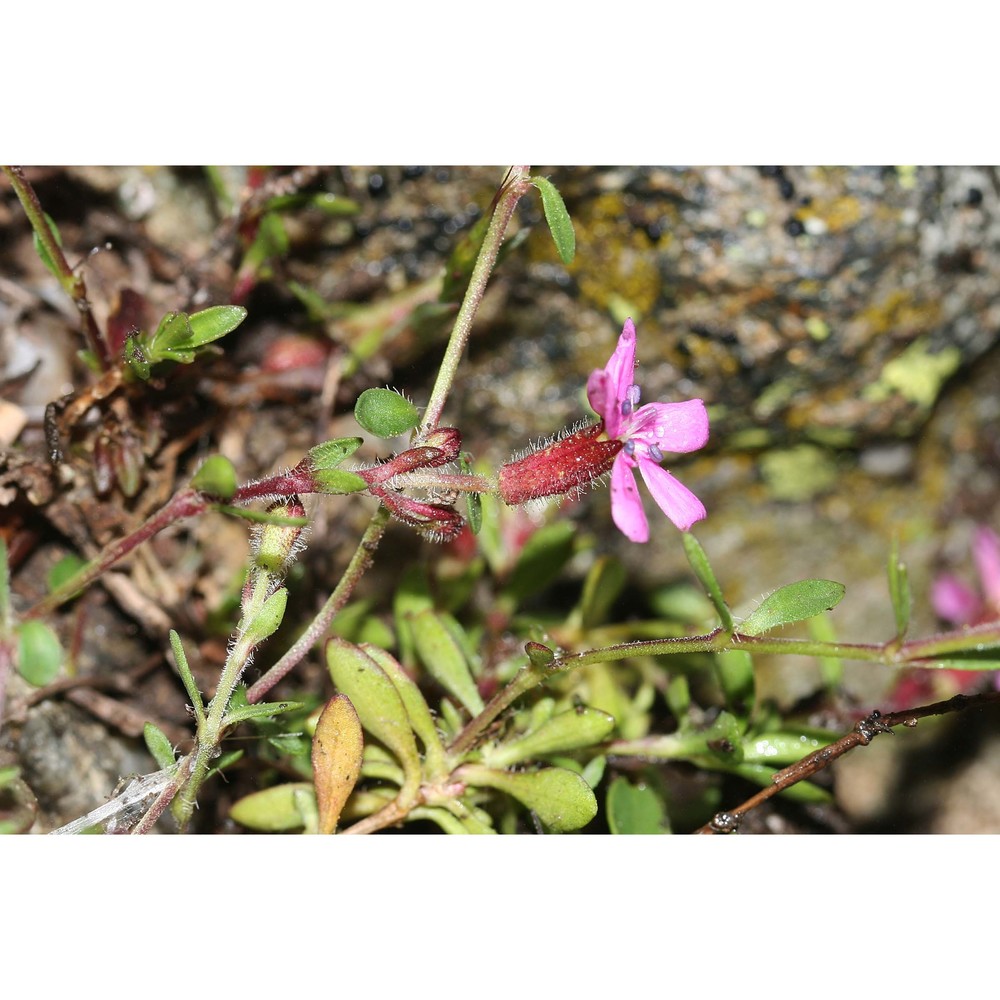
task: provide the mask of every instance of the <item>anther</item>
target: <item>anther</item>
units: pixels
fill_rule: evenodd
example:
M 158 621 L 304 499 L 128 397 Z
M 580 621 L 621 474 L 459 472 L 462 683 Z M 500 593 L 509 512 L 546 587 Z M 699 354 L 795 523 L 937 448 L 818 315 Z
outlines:
M 648 452 L 649 456 L 653 461 L 658 463 L 663 461 L 664 456 L 659 447 L 654 444 L 648 445 Z

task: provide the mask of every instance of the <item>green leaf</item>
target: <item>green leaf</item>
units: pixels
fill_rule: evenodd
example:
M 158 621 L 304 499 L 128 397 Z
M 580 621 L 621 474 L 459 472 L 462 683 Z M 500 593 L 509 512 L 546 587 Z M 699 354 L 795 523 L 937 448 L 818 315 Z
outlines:
M 280 587 L 266 599 L 264 603 L 245 626 L 245 635 L 248 641 L 254 644 L 259 644 L 272 635 L 280 626 L 286 609 L 288 594 L 287 588 Z
M 66 584 L 85 569 L 88 565 L 87 561 L 72 553 L 61 558 L 52 566 L 47 575 L 47 584 L 50 594 Z
M 759 762 L 782 767 L 795 763 L 814 751 L 828 745 L 838 738 L 838 734 L 818 736 L 812 733 L 789 731 L 773 731 L 759 734 L 744 740 L 744 761 L 751 763 Z
M 626 581 L 626 572 L 622 563 L 613 557 L 603 556 L 597 559 L 588 573 L 584 583 L 580 606 L 582 627 L 585 631 L 605 623 L 612 606 L 622 591 Z
M 203 310 L 190 316 L 189 326 L 191 332 L 188 340 L 174 346 L 195 349 L 215 341 L 225 336 L 237 328 L 247 316 L 247 310 L 241 306 L 221 305 Z
M 904 563 L 900 560 L 898 537 L 893 537 L 888 563 L 888 578 L 890 595 L 895 617 L 898 640 L 904 638 L 909 626 L 912 602 L 907 569 Z
M 483 710 L 484 703 L 473 678 L 466 655 L 461 646 L 442 620 L 438 613 L 430 608 L 411 617 L 412 634 L 418 656 L 429 673 L 474 716 Z
M 147 381 L 151 373 L 151 366 L 140 339 L 135 333 L 130 333 L 127 338 L 123 351 L 123 357 L 130 371 L 141 381 Z
M 609 786 L 606 798 L 607 820 L 611 834 L 623 835 L 662 834 L 669 831 L 666 827 L 666 813 L 663 803 L 655 790 L 645 784 L 633 785 L 626 778 L 619 776 L 614 779 Z
M 226 728 L 248 720 L 268 719 L 279 714 L 300 709 L 306 707 L 304 702 L 287 701 L 287 702 L 243 704 L 234 707 L 231 703 L 221 725 Z
M 733 618 L 729 608 L 723 597 L 722 592 L 704 550 L 693 534 L 689 532 L 682 532 L 682 542 L 690 565 L 696 576 L 705 589 L 719 616 L 722 627 L 728 633 L 732 633 L 734 628 Z
M 467 517 L 470 528 L 474 535 L 478 535 L 482 526 L 482 502 L 481 495 L 476 493 L 466 493 Z M 459 457 L 459 466 L 462 473 L 468 475 L 472 473 L 469 454 L 462 452 Z
M 584 706 L 580 706 L 554 715 L 536 729 L 497 747 L 483 751 L 483 760 L 489 767 L 506 768 L 523 761 L 593 746 L 602 742 L 615 728 L 615 718 L 602 711 Z
M 555 659 L 555 654 L 553 650 L 544 644 L 532 641 L 525 643 L 525 651 L 532 666 L 537 669 L 544 669 L 550 667 Z
M 143 737 L 149 752 L 161 769 L 172 767 L 176 762 L 173 746 L 167 736 L 157 726 L 150 722 L 144 724 Z
M 805 620 L 835 607 L 845 595 L 845 587 L 841 584 L 830 580 L 812 579 L 787 585 L 770 594 L 761 604 L 742 624 L 739 631 L 743 635 L 756 636 L 788 624 Z
M 683 674 L 678 674 L 670 678 L 665 693 L 666 701 L 674 718 L 680 722 L 686 718 L 690 709 L 691 698 L 688 680 Z
M 310 449 L 308 455 L 311 467 L 314 472 L 334 469 L 345 459 L 354 453 L 363 444 L 363 437 L 347 437 L 326 441 Z
M 242 825 L 260 832 L 286 832 L 303 828 L 305 824 L 305 818 L 298 800 L 301 794 L 315 795 L 310 783 L 289 783 L 276 786 L 248 795 L 234 804 L 230 810 L 230 817 Z
M 824 789 L 807 781 L 800 781 L 783 790 L 778 794 L 790 800 L 808 803 L 831 803 L 833 799 L 832 795 Z M 725 770 L 763 787 L 770 787 L 773 783 L 773 778 L 777 770 L 762 764 L 754 763 L 741 763 L 734 767 L 726 767 Z
M 368 483 L 364 478 L 357 474 L 347 470 L 335 469 L 323 469 L 315 472 L 314 476 L 317 492 L 328 495 L 342 495 L 361 491 L 368 488 Z
M 536 176 L 529 179 L 541 195 L 545 217 L 561 260 L 567 265 L 571 263 L 575 255 L 575 235 L 573 225 L 563 200 L 557 189 L 547 178 Z
M 332 834 L 335 830 L 343 808 L 355 786 L 360 775 L 364 744 L 361 723 L 349 699 L 342 693 L 329 700 L 319 718 L 312 744 L 313 777 L 318 814 L 318 833 Z
M 237 486 L 237 479 L 235 469 L 230 461 L 222 455 L 215 455 L 208 458 L 199 468 L 191 480 L 191 487 L 226 501 L 230 500 L 236 492 Z
M 390 389 L 370 388 L 361 393 L 355 405 L 355 419 L 368 432 L 380 438 L 393 438 L 414 428 L 420 423 L 420 415 L 415 405 L 398 393 Z
M 844 664 L 840 658 L 828 655 L 817 656 L 824 687 L 828 690 L 834 690 L 840 687 L 843 682 L 844 674 Z M 829 614 L 822 614 L 809 619 L 807 626 L 811 638 L 818 642 L 832 644 L 837 641 L 837 635 Z
M 331 677 L 337 689 L 349 698 L 364 729 L 386 746 L 398 760 L 404 771 L 404 785 L 399 798 L 412 800 L 419 788 L 421 777 L 421 766 L 414 733 L 404 704 L 395 686 L 385 672 L 372 658 L 359 648 L 341 639 L 334 638 L 327 641 L 326 658 Z
M 205 719 L 204 703 L 196 681 L 191 670 L 178 633 L 174 630 L 170 630 L 169 639 L 178 671 L 187 694 L 199 729 L 204 725 Z
M 385 650 L 367 643 L 361 643 L 360 648 L 380 666 L 396 689 L 403 703 L 411 726 L 423 745 L 425 753 L 425 770 L 429 776 L 433 777 L 446 772 L 444 748 L 429 708 L 419 688 L 395 659 Z
M 523 548 L 505 589 L 516 601 L 521 602 L 528 596 L 541 590 L 557 577 L 574 553 L 575 527 L 569 520 L 559 520 L 544 526 L 530 537 Z
M 52 682 L 58 675 L 63 656 L 59 640 L 52 628 L 43 622 L 32 620 L 21 623 L 15 629 L 18 639 L 17 667 L 20 674 L 28 683 L 36 687 L 42 687 Z
M 553 767 L 531 772 L 510 772 L 492 769 L 479 765 L 466 765 L 458 772 L 468 784 L 478 787 L 489 787 L 506 793 L 534 812 L 543 825 L 555 834 L 581 829 L 595 817 L 598 807 L 596 797 L 586 781 L 579 775 L 567 769 Z
M 53 260 L 37 232 L 33 231 L 32 237 L 35 251 L 47 269 L 58 279 L 63 280 L 63 276 L 61 270 Z M 61 234 L 55 222 L 48 214 L 43 211 L 44 220 L 59 248 L 63 245 Z
M 755 683 L 753 661 L 751 655 L 741 648 L 727 651 L 716 653 L 714 659 L 716 674 L 723 692 L 727 707 L 742 715 L 753 703 L 755 694 Z

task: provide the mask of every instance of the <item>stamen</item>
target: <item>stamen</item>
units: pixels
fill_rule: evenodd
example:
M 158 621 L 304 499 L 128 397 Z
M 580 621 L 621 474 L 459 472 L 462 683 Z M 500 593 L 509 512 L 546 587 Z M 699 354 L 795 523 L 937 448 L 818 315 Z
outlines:
M 664 456 L 659 447 L 654 444 L 648 446 L 648 450 L 649 456 L 653 461 L 658 463 L 663 461 Z
M 630 457 L 634 455 L 635 447 L 635 441 L 632 439 L 630 439 L 625 442 L 623 451 Z
M 621 404 L 620 408 L 622 415 L 628 417 L 639 403 L 641 391 L 639 385 L 630 385 L 626 392 L 626 397 Z

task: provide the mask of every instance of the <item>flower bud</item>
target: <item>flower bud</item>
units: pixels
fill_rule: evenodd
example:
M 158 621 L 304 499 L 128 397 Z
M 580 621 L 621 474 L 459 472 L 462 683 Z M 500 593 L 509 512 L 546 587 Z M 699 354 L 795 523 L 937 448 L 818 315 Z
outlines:
M 498 494 L 505 503 L 512 506 L 536 499 L 569 493 L 586 487 L 608 472 L 622 446 L 621 441 L 604 438 L 604 425 L 600 423 L 584 428 L 559 439 L 539 450 L 502 466 L 499 473 Z

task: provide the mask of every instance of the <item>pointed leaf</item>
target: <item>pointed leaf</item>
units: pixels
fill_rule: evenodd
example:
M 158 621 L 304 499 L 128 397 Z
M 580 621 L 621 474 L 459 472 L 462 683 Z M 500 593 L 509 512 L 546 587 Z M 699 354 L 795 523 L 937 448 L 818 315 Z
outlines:
M 530 179 L 541 195 L 545 217 L 561 260 L 567 265 L 571 263 L 575 255 L 575 235 L 573 225 L 563 200 L 557 189 L 547 178 L 536 176 Z
M 361 723 L 349 699 L 341 693 L 330 700 L 319 717 L 312 743 L 313 777 L 318 814 L 318 828 L 320 833 L 331 834 L 335 831 L 342 810 L 359 778 L 364 747 Z
M 474 716 L 483 710 L 484 703 L 475 683 L 464 652 L 437 612 L 427 609 L 411 618 L 412 633 L 418 656 L 429 673 Z
M 476 493 L 466 494 L 467 516 L 470 529 L 474 535 L 478 535 L 482 526 L 482 502 L 481 495 Z M 459 457 L 459 466 L 462 473 L 469 475 L 472 471 L 468 453 L 462 453 Z
M 194 349 L 219 339 L 236 329 L 247 316 L 247 310 L 241 306 L 221 305 L 203 310 L 189 317 L 190 336 L 188 340 L 174 346 Z
M 888 575 L 890 595 L 895 617 L 898 640 L 904 638 L 909 626 L 912 602 L 907 569 L 899 556 L 899 542 L 898 537 L 893 537 L 888 563 Z
M 693 534 L 689 532 L 682 532 L 682 540 L 689 563 L 699 581 L 705 589 L 719 616 L 722 627 L 728 633 L 732 633 L 734 626 L 731 612 L 723 597 L 722 592 L 704 550 Z
M 739 633 L 750 636 L 757 636 L 782 626 L 807 619 L 835 607 L 844 596 L 845 588 L 842 584 L 829 580 L 813 579 L 787 585 L 769 595 L 753 613 L 740 626 Z
M 423 745 L 426 759 L 425 768 L 430 777 L 445 772 L 444 749 L 432 715 L 424 697 L 417 686 L 394 657 L 384 650 L 368 643 L 361 643 L 360 648 L 372 658 L 384 671 L 396 689 L 404 705 L 411 726 Z
M 484 762 L 492 767 L 505 768 L 522 761 L 593 746 L 602 742 L 615 728 L 615 718 L 602 711 L 584 706 L 555 714 L 535 730 L 483 753 Z
M 169 639 L 177 667 L 191 705 L 199 729 L 203 726 L 205 719 L 204 704 L 196 681 L 191 670 L 179 636 L 175 630 L 170 630 Z
M 176 762 L 173 746 L 167 736 L 156 726 L 150 722 L 144 724 L 143 737 L 149 752 L 161 769 L 172 767 Z
M 222 723 L 223 727 L 227 728 L 245 721 L 267 719 L 283 713 L 300 709 L 305 707 L 305 703 L 301 702 L 288 701 L 286 702 L 245 704 L 229 707 Z
M 336 468 L 343 460 L 355 452 L 363 444 L 363 437 L 348 437 L 326 441 L 310 449 L 308 455 L 313 470 L 318 471 Z
M 390 750 L 402 766 L 405 778 L 401 798 L 415 795 L 420 783 L 421 771 L 415 736 L 404 704 L 396 688 L 383 669 L 369 656 L 355 645 L 334 637 L 326 645 L 326 658 L 332 679 L 337 689 L 349 698 L 363 727 Z

